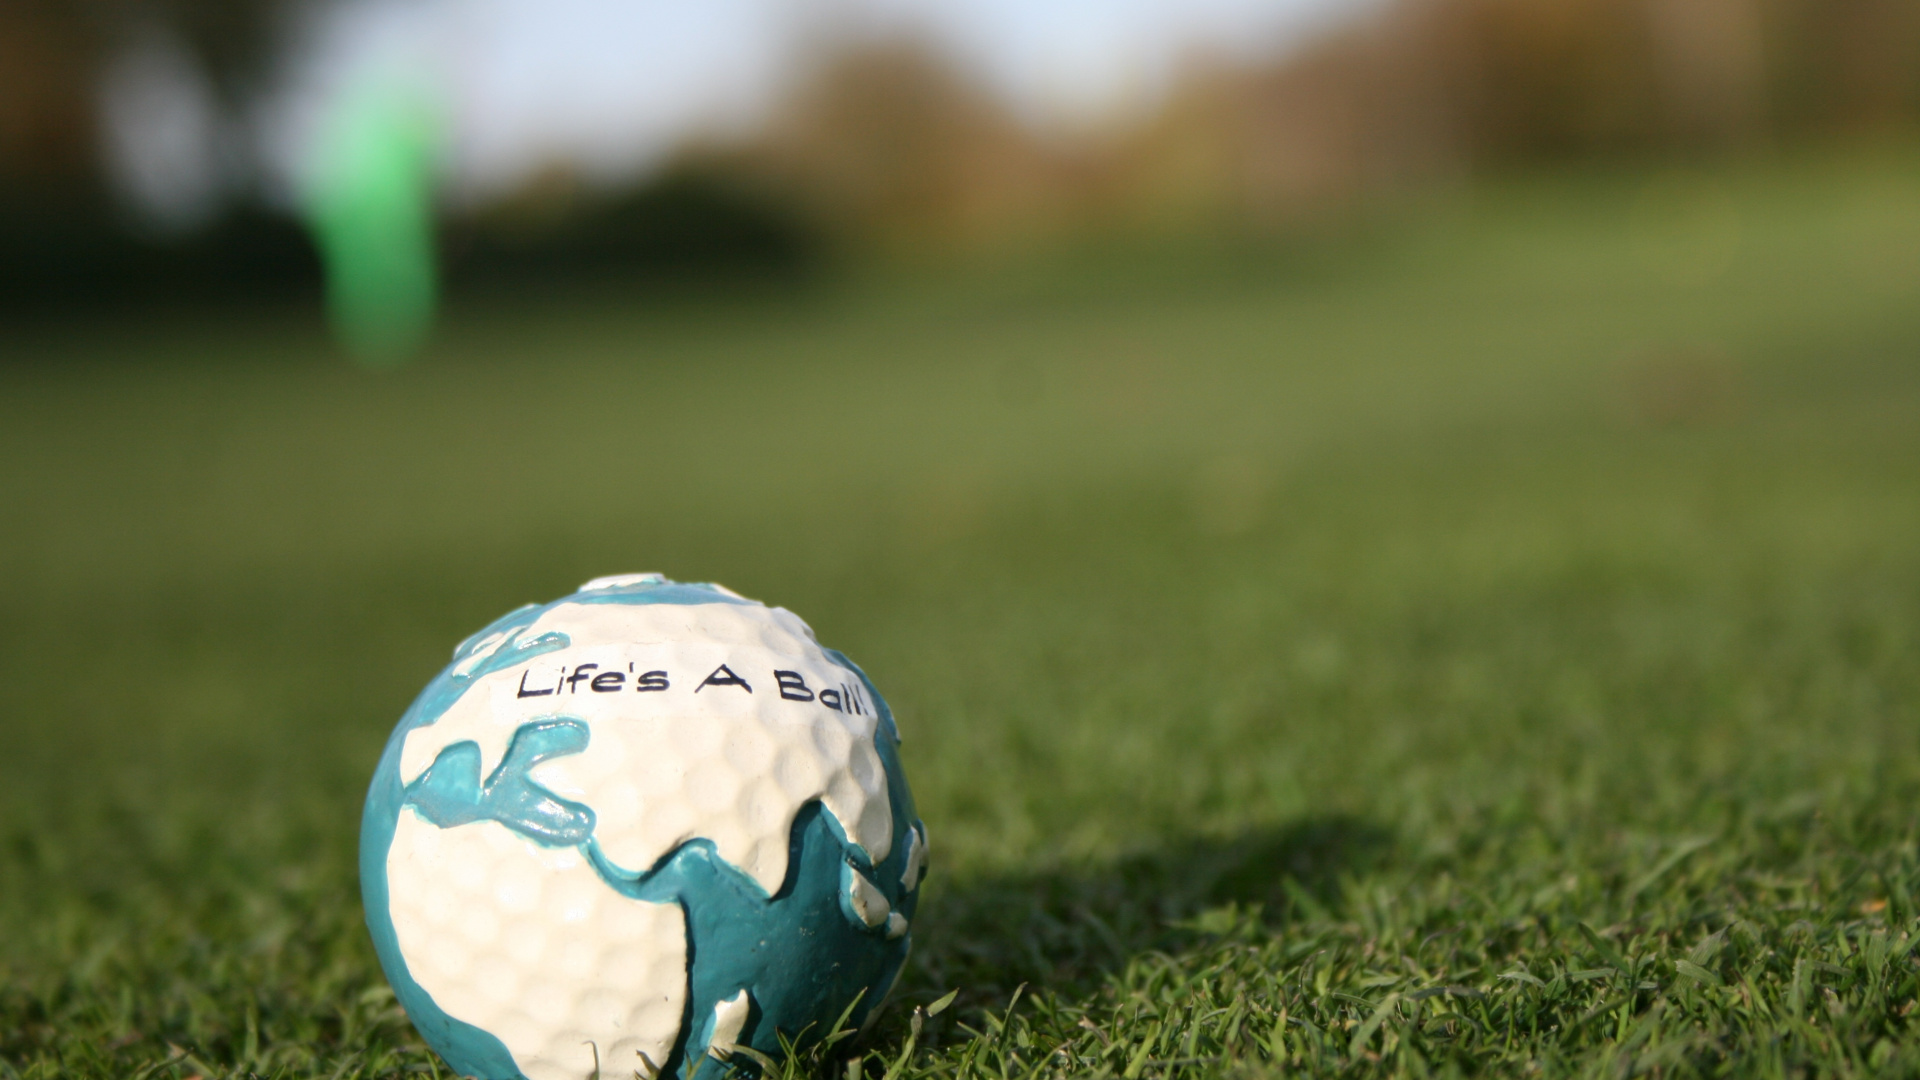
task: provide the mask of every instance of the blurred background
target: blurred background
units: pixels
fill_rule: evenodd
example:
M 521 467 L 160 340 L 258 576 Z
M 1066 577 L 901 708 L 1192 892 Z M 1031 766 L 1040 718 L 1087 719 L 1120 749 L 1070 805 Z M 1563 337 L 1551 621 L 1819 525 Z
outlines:
M 583 275 L 793 274 L 847 261 L 1007 255 L 1119 236 L 1272 238 L 1348 220 L 1380 204 L 1438 197 L 1523 165 L 1744 159 L 1912 130 L 1920 105 L 1920 10 L 1897 0 L 1229 0 L 958 4 L 929 0 L 655 2 L 359 0 L 14 0 L 0 17 L 0 305 L 316 294 L 324 261 L 340 276 L 443 272 L 451 287 Z M 379 220 L 384 245 L 365 255 L 350 222 Z

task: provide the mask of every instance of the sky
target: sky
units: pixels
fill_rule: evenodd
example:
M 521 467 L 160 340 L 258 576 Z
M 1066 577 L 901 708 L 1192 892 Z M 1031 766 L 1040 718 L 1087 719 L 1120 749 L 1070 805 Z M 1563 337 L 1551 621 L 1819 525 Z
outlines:
M 1183 62 L 1197 55 L 1253 58 L 1274 52 L 1376 0 L 345 0 L 322 7 L 297 36 L 285 83 L 254 115 L 233 126 L 257 148 L 267 186 L 284 199 L 297 198 L 332 108 L 373 82 L 402 88 L 430 102 L 443 119 L 444 186 L 453 202 L 486 201 L 557 165 L 606 184 L 631 180 L 665 161 L 690 140 L 746 130 L 765 117 L 822 43 L 910 32 L 935 44 L 1037 127 L 1085 127 L 1152 106 Z M 140 121 L 139 101 L 168 101 L 167 128 L 204 146 L 215 123 L 192 112 L 211 103 L 161 43 L 149 42 L 106 80 L 107 105 L 134 121 L 109 127 L 109 154 L 136 202 L 157 195 L 177 217 L 211 182 L 192 180 L 194 148 L 170 145 Z M 210 173 L 233 156 L 230 146 L 204 163 Z

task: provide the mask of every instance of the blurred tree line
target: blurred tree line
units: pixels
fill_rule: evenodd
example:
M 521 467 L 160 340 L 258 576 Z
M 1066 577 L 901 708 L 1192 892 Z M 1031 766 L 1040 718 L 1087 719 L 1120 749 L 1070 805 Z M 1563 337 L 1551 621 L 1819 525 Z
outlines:
M 1035 132 L 926 43 L 898 40 L 847 46 L 821 55 L 756 137 L 687 151 L 676 166 L 628 191 L 593 190 L 557 168 L 516 196 L 445 223 L 445 253 L 454 280 L 649 269 L 671 276 L 703 270 L 794 271 L 831 252 L 929 252 L 1012 247 L 1104 232 L 1270 231 L 1344 213 L 1356 202 L 1531 163 L 1744 154 L 1860 136 L 1905 136 L 1920 128 L 1920 4 L 1912 0 L 1396 0 L 1268 64 L 1234 65 L 1193 56 L 1175 91 L 1153 114 L 1099 133 Z M 268 211 L 242 174 L 224 214 L 188 235 L 145 236 L 103 180 L 98 79 L 105 63 L 134 36 L 160 26 L 189 49 L 223 108 L 239 116 L 270 84 L 291 0 L 8 0 L 0 9 L 0 289 L 14 299 L 48 293 L 99 295 L 205 283 L 216 289 L 312 280 L 314 259 L 293 223 Z
M 279 59 L 277 33 L 287 6 L 274 0 L 5 0 L 0 5 L 0 306 L 37 306 L 45 302 L 135 296 L 226 295 L 237 289 L 281 291 L 311 287 L 318 273 L 310 246 L 296 223 L 264 206 L 242 156 L 233 156 L 232 197 L 215 217 L 184 235 L 159 235 L 116 197 L 105 168 L 101 81 L 113 57 L 153 34 L 165 34 L 188 51 L 225 116 L 239 117 L 269 86 Z
M 266 0 L 8 0 L 0 9 L 0 182 L 9 193 L 56 201 L 98 194 L 102 180 L 98 166 L 98 79 L 109 54 L 148 27 L 163 27 L 188 42 L 224 98 L 237 108 L 261 88 L 273 61 L 271 30 L 283 5 Z
M 1171 99 L 1143 122 L 1095 137 L 1047 140 L 1024 129 L 936 56 L 909 43 L 845 54 L 825 64 L 736 171 L 778 177 L 838 233 L 884 244 L 1004 243 L 1069 229 L 1264 230 L 1344 212 L 1357 200 L 1534 164 L 1715 157 L 1865 138 L 1907 138 L 1920 128 L 1920 4 L 1912 0 L 1400 0 L 1269 64 L 1239 67 L 1193 56 Z

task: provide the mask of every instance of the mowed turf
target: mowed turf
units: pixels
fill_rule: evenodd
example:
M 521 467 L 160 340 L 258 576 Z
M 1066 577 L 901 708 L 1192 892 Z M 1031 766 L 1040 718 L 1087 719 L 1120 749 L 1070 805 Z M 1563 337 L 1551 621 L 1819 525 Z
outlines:
M 382 1076 L 438 1070 L 387 992 L 362 929 L 354 860 L 360 796 L 390 726 L 458 640 L 496 615 L 603 573 L 656 570 L 789 606 L 865 666 L 894 705 L 935 858 L 908 973 L 875 1030 L 784 1065 L 839 1077 L 1371 1075 L 1883 1075 L 1920 1074 L 1920 159 L 1895 155 L 1703 175 L 1576 177 L 1508 184 L 1339 239 L 818 285 L 798 293 L 670 301 L 616 286 L 467 302 L 415 366 L 377 375 L 337 360 L 308 314 L 149 315 L 15 329 L 0 342 L 0 1077 Z

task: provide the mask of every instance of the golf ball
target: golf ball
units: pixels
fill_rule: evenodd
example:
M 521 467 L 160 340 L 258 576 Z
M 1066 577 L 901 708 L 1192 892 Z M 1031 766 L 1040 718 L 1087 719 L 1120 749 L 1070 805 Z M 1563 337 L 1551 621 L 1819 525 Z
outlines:
M 417 1030 L 457 1073 L 492 1080 L 576 1080 L 584 1076 L 690 1076 L 704 1057 L 752 1069 L 758 1056 L 780 1053 L 780 1039 L 818 1040 L 845 1012 L 860 1025 L 887 995 L 907 956 L 928 843 L 899 764 L 897 730 L 887 705 L 861 670 L 839 652 L 821 647 L 801 619 L 712 585 L 683 584 L 644 574 L 595 579 L 567 598 L 514 611 L 467 640 L 402 717 L 378 765 L 363 813 L 360 862 L 365 915 L 384 971 Z

